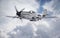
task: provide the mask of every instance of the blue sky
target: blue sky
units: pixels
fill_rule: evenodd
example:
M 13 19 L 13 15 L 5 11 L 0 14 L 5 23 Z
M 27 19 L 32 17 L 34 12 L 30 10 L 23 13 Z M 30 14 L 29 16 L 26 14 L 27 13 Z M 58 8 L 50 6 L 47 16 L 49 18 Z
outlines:
M 40 3 L 40 5 L 44 5 L 46 2 L 50 2 L 52 0 L 38 0 L 36 1 Z
M 42 13 L 44 9 L 47 9 L 49 14 L 51 14 L 53 16 L 59 16 L 60 17 L 60 0 L 37 0 L 39 1 L 33 0 L 23 0 L 25 1 L 21 0 L 0 0 L 0 38 L 60 38 L 60 18 L 51 19 L 43 19 L 39 21 L 33 22 L 27 21 L 29 20 L 21 19 L 23 20 L 23 24 L 20 19 L 15 19 L 4 17 L 7 16 L 15 16 L 16 15 L 15 12 L 16 14 L 14 6 L 16 6 L 18 10 L 18 11 L 22 9 L 22 8 L 26 8 L 25 11 L 32 10 L 33 10 L 39 13 Z M 37 9 L 38 9 L 38 10 L 37 11 Z
M 39 6 L 38 12 L 42 13 L 43 9 L 43 7 L 42 6 L 46 3 L 52 1 L 50 0 L 37 0 L 38 3 L 39 1 L 40 8 Z

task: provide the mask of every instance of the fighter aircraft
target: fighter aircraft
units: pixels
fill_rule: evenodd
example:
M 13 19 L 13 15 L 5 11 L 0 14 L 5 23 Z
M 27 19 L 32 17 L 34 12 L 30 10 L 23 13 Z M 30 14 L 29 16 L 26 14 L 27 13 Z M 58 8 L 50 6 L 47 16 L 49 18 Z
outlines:
M 38 21 L 44 18 L 58 18 L 55 16 L 45 17 L 49 14 L 47 14 L 47 10 L 45 9 L 43 14 L 39 14 L 34 11 L 30 10 L 31 11 L 24 11 L 25 8 L 24 8 L 20 11 L 18 11 L 16 7 L 15 5 L 16 15 L 17 16 L 6 16 L 9 17 L 22 19 L 26 19 L 32 21 Z

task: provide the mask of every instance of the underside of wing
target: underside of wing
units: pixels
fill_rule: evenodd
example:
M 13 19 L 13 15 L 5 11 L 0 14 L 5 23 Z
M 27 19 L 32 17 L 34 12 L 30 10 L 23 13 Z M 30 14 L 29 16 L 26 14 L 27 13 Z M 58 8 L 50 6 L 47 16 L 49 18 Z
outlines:
M 20 17 L 14 16 L 7 16 L 6 17 L 14 18 L 18 18 Z
M 55 16 L 51 16 L 53 17 L 43 17 L 46 18 L 58 18 Z

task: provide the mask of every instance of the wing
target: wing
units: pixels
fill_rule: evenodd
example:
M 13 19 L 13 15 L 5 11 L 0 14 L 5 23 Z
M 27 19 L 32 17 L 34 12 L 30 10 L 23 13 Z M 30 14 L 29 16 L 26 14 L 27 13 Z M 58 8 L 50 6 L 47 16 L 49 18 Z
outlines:
M 59 18 L 55 16 L 50 16 L 52 17 L 43 17 L 46 18 Z
M 14 16 L 7 16 L 6 17 L 14 18 L 18 18 L 20 17 Z

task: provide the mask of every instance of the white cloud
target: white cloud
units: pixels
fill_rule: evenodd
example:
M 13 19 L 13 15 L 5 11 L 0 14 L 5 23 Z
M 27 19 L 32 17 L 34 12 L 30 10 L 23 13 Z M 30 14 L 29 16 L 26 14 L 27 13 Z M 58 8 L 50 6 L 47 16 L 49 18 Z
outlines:
M 4 15 L 8 15 L 6 16 L 11 15 L 15 15 L 15 10 L 14 6 L 16 6 L 18 10 L 21 10 L 23 8 L 27 8 L 24 10 L 30 10 L 28 9 L 33 10 L 37 11 L 35 10 L 37 10 L 39 6 L 37 2 L 34 0 L 4 0 L 6 1 L 2 0 L 0 4 L 1 4 L 0 9 L 1 7 L 0 11 L 1 10 L 0 12 L 3 12 L 1 13 L 2 15 L 0 16 Z M 5 20 L 8 21 L 10 21 L 10 22 L 4 24 L 5 28 L 7 26 L 8 28 L 9 24 L 11 26 L 16 25 L 15 21 L 11 21 L 12 20 L 14 19 L 7 20 L 9 19 Z M 3 18 L 4 18 L 4 17 L 3 16 Z M 16 19 L 15 18 L 15 20 L 16 20 Z M 28 21 L 27 20 L 27 22 L 28 22 Z M 23 21 L 23 23 L 24 23 L 24 22 Z M 12 25 L 12 23 L 13 23 L 13 24 Z M 6 26 L 6 24 L 7 24 L 7 25 Z
M 60 19 L 60 4 L 60 0 L 52 0 L 51 2 L 47 3 L 44 5 L 42 6 L 49 11 L 51 11 L 53 16 L 55 16 L 59 17 L 59 18 L 54 19 L 48 19 L 48 22 L 51 27 L 52 27 L 49 33 L 50 35 L 49 34 L 50 38 L 59 38 L 60 36 L 60 32 L 59 34 L 60 30 L 59 31 L 60 27 L 59 29 L 60 25 L 60 22 L 59 24 L 60 20 L 58 19 Z M 56 20 L 56 21 L 55 22 L 55 20 Z
M 33 10 L 37 12 L 37 9 L 38 9 L 39 5 L 35 0 L 2 0 L 0 1 L 0 7 L 1 9 L 0 9 L 0 16 L 10 16 L 11 15 L 11 16 L 14 16 L 16 12 L 15 12 L 15 9 L 14 6 L 16 6 L 17 9 L 18 9 L 19 12 L 22 8 L 26 8 L 25 11 Z M 16 28 L 16 26 L 25 26 L 29 21 L 23 19 L 23 22 L 22 23 L 20 19 L 5 18 L 5 17 L 0 18 L 2 21 L 0 21 L 0 22 L 2 22 L 2 23 L 0 23 L 1 25 L 0 26 L 2 27 L 0 29 L 3 30 L 1 33 L 3 32 L 3 34 L 0 35 L 1 36 L 1 38 L 8 38 L 8 35 L 7 35 L 11 31 Z M 12 32 L 16 34 L 15 32 Z M 3 20 L 5 20 L 5 22 Z M 4 32 L 3 31 L 4 31 Z M 7 36 L 7 37 L 6 37 Z
M 9 34 L 8 36 L 6 32 L 5 34 L 5 31 L 0 29 L 0 38 L 8 38 L 9 36 Z
M 13 37 L 13 38 L 19 38 L 20 37 L 20 38 L 39 38 L 40 36 L 41 38 L 49 38 L 49 37 L 54 38 L 55 37 L 54 34 L 55 32 L 56 38 L 60 35 L 60 34 L 58 34 L 56 33 L 57 31 L 55 29 L 58 29 L 59 26 L 60 25 L 59 23 L 60 21 L 59 20 L 55 22 L 52 20 L 51 19 L 48 19 L 48 21 L 44 19 L 40 21 L 37 21 L 37 22 L 30 22 L 30 21 L 23 19 L 23 22 L 22 23 L 20 19 L 12 19 L 12 18 L 7 18 L 7 19 L 5 19 L 7 21 L 6 23 L 3 21 L 2 24 L 0 25 L 2 27 L 0 29 L 3 30 L 1 36 L 2 36 L 1 38 L 4 37 L 5 38 L 5 36 L 7 36 L 6 38 L 8 38 L 8 35 L 7 34 L 9 33 L 9 36 L 10 34 L 13 35 L 11 37 Z M 34 11 L 37 11 L 38 8 L 39 8 L 39 4 L 35 0 L 25 0 L 23 1 L 23 0 L 6 0 L 5 1 L 3 0 L 1 2 L 0 4 L 2 5 L 0 6 L 1 9 L 0 10 L 1 10 L 0 12 L 3 12 L 1 13 L 2 15 L 0 15 L 1 17 L 2 15 L 15 15 L 16 12 L 15 12 L 15 8 L 14 7 L 16 5 L 17 8 L 18 10 L 21 10 L 22 8 L 27 8 L 25 9 L 26 10 L 28 11 L 28 10 L 34 10 Z M 51 11 L 51 12 L 56 13 L 57 10 L 59 15 L 60 15 L 58 10 L 56 8 L 59 6 L 57 4 L 59 4 L 57 0 L 53 0 L 51 2 L 47 3 L 44 5 L 43 6 L 45 9 L 47 9 L 48 11 Z M 1 19 L 4 20 L 4 19 Z M 58 9 L 60 8 L 60 7 Z M 16 29 L 14 30 L 14 29 Z M 59 22 L 58 21 L 59 21 Z M 3 22 L 4 22 L 4 23 Z M 58 24 L 58 25 L 57 24 Z M 4 31 L 4 32 L 3 32 Z M 4 35 L 3 34 L 4 34 Z M 57 35 L 56 34 L 57 34 Z

